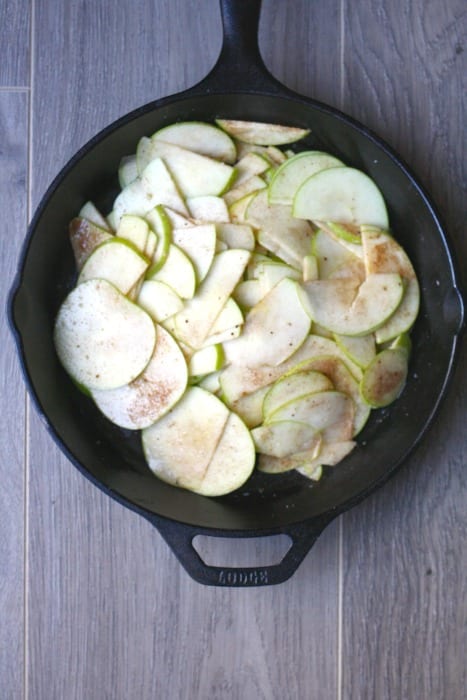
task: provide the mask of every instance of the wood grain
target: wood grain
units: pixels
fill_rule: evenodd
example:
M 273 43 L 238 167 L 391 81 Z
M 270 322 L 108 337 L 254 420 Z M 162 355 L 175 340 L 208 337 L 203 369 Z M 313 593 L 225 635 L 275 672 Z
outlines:
M 0 359 L 0 412 L 2 419 L 0 439 L 0 663 L 1 695 L 8 700 L 20 697 L 22 692 L 24 669 L 24 557 L 25 539 L 24 516 L 25 393 L 12 337 L 7 326 L 7 321 L 3 313 L 0 319 L 1 354 Z M 0 296 L 5 301 L 15 273 L 20 244 L 26 227 L 27 209 L 27 94 L 18 92 L 0 92 L 0 210 L 2 214 L 2 234 L 0 238 L 1 273 L 0 278 Z
M 0 5 L 0 86 L 7 87 L 29 87 L 30 45 L 30 25 L 31 3 L 27 0 L 4 0 Z

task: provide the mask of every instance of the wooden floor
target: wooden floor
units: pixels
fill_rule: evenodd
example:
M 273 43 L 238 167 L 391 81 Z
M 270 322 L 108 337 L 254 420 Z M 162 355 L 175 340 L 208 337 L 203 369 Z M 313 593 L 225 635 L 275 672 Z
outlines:
M 292 579 L 276 588 L 234 589 L 203 587 L 190 579 L 157 531 L 136 515 L 106 497 L 81 476 L 57 450 L 27 399 L 13 345 L 3 318 L 1 351 L 0 528 L 0 700 L 373 700 L 465 700 L 467 683 L 466 418 L 465 353 L 436 423 L 408 463 L 387 486 L 330 525 Z M 218 0 L 95 0 L 4 0 L 0 5 L 0 208 L 2 218 L 0 283 L 4 300 L 13 276 L 27 222 L 47 185 L 68 158 L 99 129 L 136 106 L 192 85 L 213 65 L 222 41 Z M 264 0 L 260 32 L 260 47 L 271 73 L 293 89 L 338 107 L 367 124 L 397 149 L 433 194 L 462 262 L 467 259 L 465 150 L 467 9 L 463 0 L 329 0 L 325 2 Z M 203 553 L 212 562 L 271 561 L 281 556 L 283 542 L 267 539 L 254 542 L 204 540 Z

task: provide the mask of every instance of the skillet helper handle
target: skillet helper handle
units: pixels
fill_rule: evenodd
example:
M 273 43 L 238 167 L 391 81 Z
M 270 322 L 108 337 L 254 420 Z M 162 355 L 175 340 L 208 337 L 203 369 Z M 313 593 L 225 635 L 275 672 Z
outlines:
M 227 538 L 234 537 L 252 537 L 251 533 L 245 533 L 236 531 L 227 535 L 223 532 L 205 530 L 187 525 L 166 520 L 151 516 L 149 520 L 159 531 L 190 576 L 200 584 L 224 587 L 254 587 L 278 584 L 286 581 L 292 576 L 330 520 L 329 518 L 302 525 L 294 525 L 271 532 L 263 533 L 259 536 L 286 534 L 291 540 L 292 544 L 281 561 L 277 564 L 254 567 L 231 567 L 214 566 L 206 564 L 193 546 L 193 539 L 198 535 L 221 537 Z
M 273 94 L 285 89 L 269 72 L 265 66 L 259 50 L 258 39 L 258 34 L 261 6 L 261 0 L 220 0 L 223 31 L 223 41 L 220 54 L 216 63 L 208 75 L 195 87 L 204 89 L 208 92 L 237 91 L 247 92 L 266 91 Z

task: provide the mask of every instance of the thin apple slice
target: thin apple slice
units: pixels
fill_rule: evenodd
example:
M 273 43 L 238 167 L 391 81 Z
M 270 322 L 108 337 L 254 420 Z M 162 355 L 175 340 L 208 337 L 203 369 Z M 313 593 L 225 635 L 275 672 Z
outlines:
M 334 238 L 330 233 L 320 228 L 314 235 L 312 240 L 311 251 L 317 258 L 319 274 L 319 279 L 327 279 L 332 275 L 335 270 L 355 260 L 357 256 L 340 242 Z
M 256 196 L 256 192 L 252 192 L 245 195 L 231 204 L 229 207 L 229 213 L 231 222 L 236 223 L 245 223 L 246 217 L 246 212 L 247 208 L 252 200 Z
M 293 206 L 293 215 L 300 219 L 327 221 L 354 225 L 369 224 L 388 229 L 388 219 L 385 203 L 380 191 L 371 178 L 361 171 L 354 168 L 342 167 L 336 167 L 322 170 L 309 178 L 302 184 L 296 193 Z
M 182 309 L 184 304 L 180 296 L 169 285 L 161 280 L 144 280 L 136 298 L 138 305 L 146 311 L 155 322 L 160 323 L 169 318 Z
M 260 175 L 268 171 L 271 166 L 271 161 L 267 155 L 256 153 L 252 151 L 247 153 L 234 164 L 237 172 L 237 176 L 235 181 L 235 185 L 239 185 L 248 180 L 254 176 Z
M 230 222 L 230 217 L 226 203 L 223 197 L 211 195 L 200 196 L 187 198 L 186 202 L 192 218 L 200 222 Z
M 224 362 L 224 354 L 222 344 L 216 344 L 198 350 L 193 353 L 189 361 L 188 368 L 190 377 L 199 377 L 221 369 Z
M 231 249 L 215 255 L 209 271 L 205 278 L 198 287 L 196 295 L 185 304 L 185 308 L 174 317 L 177 338 L 181 340 L 194 349 L 200 349 L 208 336 L 213 325 L 242 275 L 250 257 L 249 251 Z
M 259 282 L 259 280 L 253 279 L 247 279 L 249 280 L 244 280 L 238 284 L 233 292 L 233 297 L 236 302 L 243 310 L 248 311 L 262 300 L 266 294 Z
M 233 364 L 250 366 L 267 365 L 278 365 L 292 355 L 303 342 L 310 331 L 310 319 L 302 304 L 298 291 L 298 283 L 288 278 L 284 278 L 255 306 L 246 315 L 241 336 L 233 341 L 225 343 L 224 347 L 227 361 Z
M 114 223 L 117 228 L 121 218 L 124 214 L 133 214 L 143 217 L 157 205 L 166 205 L 179 212 L 183 215 L 189 214 L 183 199 L 164 161 L 160 158 L 155 158 L 149 162 L 138 178 L 122 190 L 115 200 L 113 206 L 113 217 Z
M 268 390 L 267 386 L 259 389 L 253 393 L 242 396 L 231 403 L 222 390 L 222 386 L 221 382 L 222 372 L 219 376 L 219 393 L 220 397 L 244 422 L 250 428 L 254 428 L 263 423 L 263 400 Z
M 243 142 L 256 145 L 269 146 L 274 146 L 292 143 L 304 138 L 311 130 L 308 129 L 261 122 L 246 121 L 242 120 L 217 119 L 215 123 L 231 136 Z
M 239 183 L 235 180 L 234 186 L 225 192 L 223 196 L 225 203 L 229 206 L 231 205 L 248 194 L 256 192 L 267 187 L 265 180 L 258 176 L 255 175 Z
M 143 156 L 139 144 L 136 157 L 140 159 L 139 168 L 143 167 L 147 160 L 151 161 L 159 158 L 163 159 L 184 197 L 193 197 L 205 195 L 220 195 L 228 188 L 235 175 L 235 170 L 229 165 L 178 146 L 160 141 L 151 139 Z M 178 207 L 173 207 L 178 211 Z
M 101 213 L 92 201 L 87 201 L 82 207 L 79 212 L 78 218 L 82 218 L 86 219 L 90 222 L 103 229 L 111 232 L 111 228 L 110 228 L 106 219 Z
M 168 250 L 167 256 L 162 266 L 156 265 L 155 269 L 148 269 L 147 278 L 151 280 L 157 280 L 165 283 L 171 287 L 181 299 L 191 299 L 194 295 L 196 287 L 196 276 L 193 264 L 186 254 L 176 245 L 171 243 Z
M 132 182 L 136 180 L 139 174 L 137 168 L 136 157 L 135 155 L 131 155 L 122 157 L 118 170 L 118 176 L 120 187 L 123 189 Z
M 142 440 L 143 450 L 149 467 L 160 479 L 174 485 L 191 490 L 197 490 L 203 481 L 205 474 L 218 445 L 230 414 L 229 410 L 220 400 L 210 393 L 198 387 L 189 387 L 176 405 L 158 421 L 142 431 Z
M 302 370 L 282 377 L 274 383 L 265 395 L 263 402 L 263 417 L 266 422 L 274 412 L 283 405 L 302 396 L 324 391 L 332 390 L 335 388 L 332 381 L 320 371 Z
M 333 466 L 337 464 L 341 461 L 353 450 L 356 445 L 355 441 L 344 441 L 338 443 L 322 444 L 318 456 L 314 456 L 313 450 L 305 451 L 292 455 L 281 458 L 277 458 L 265 455 L 260 455 L 258 461 L 257 467 L 259 471 L 270 474 L 280 474 L 295 469 L 304 476 L 316 480 L 316 473 L 322 465 Z
M 379 327 L 394 313 L 401 301 L 404 290 L 401 278 L 398 274 L 370 274 L 360 286 L 353 278 L 319 280 L 305 283 L 303 287 L 311 318 L 325 328 L 334 333 L 353 336 L 365 335 Z
M 305 180 L 320 171 L 332 167 L 341 167 L 345 164 L 330 154 L 319 151 L 303 151 L 286 160 L 275 172 L 269 184 L 268 196 L 270 203 L 292 205 L 296 192 Z
M 364 401 L 370 406 L 374 408 L 380 408 L 388 405 L 395 401 L 402 391 L 406 382 L 408 370 L 408 354 L 403 348 L 388 348 L 378 353 L 365 370 L 360 386 L 361 395 Z
M 157 236 L 157 244 L 153 252 L 151 269 L 153 273 L 164 264 L 168 254 L 170 245 L 172 241 L 172 227 L 171 222 L 166 212 L 166 208 L 161 205 L 157 205 L 146 213 L 145 219 Z
M 132 381 L 144 370 L 150 359 L 154 350 L 156 339 L 155 325 L 149 315 L 130 301 L 111 284 L 104 280 L 92 279 L 79 285 L 72 290 L 61 306 L 55 322 L 54 333 L 54 341 L 58 356 L 65 369 L 76 382 L 91 389 L 112 389 L 127 384 Z
M 218 239 L 226 244 L 228 248 L 242 248 L 246 250 L 253 251 L 255 247 L 255 238 L 251 226 L 245 224 L 225 223 L 218 223 L 216 227 Z
M 103 243 L 112 239 L 113 234 L 84 217 L 76 217 L 70 222 L 69 229 L 69 236 L 74 256 L 77 269 L 80 271 L 85 262 L 97 247 Z
M 279 458 L 283 457 L 306 450 L 316 450 L 316 457 L 319 453 L 322 441 L 321 434 L 308 424 L 293 420 L 291 421 L 278 421 L 256 427 L 251 432 L 257 452 Z
M 349 358 L 355 363 L 364 369 L 374 359 L 376 352 L 376 348 L 375 337 L 373 333 L 361 336 L 348 336 L 346 335 L 334 334 L 334 339 L 338 345 Z
M 201 282 L 206 276 L 212 264 L 216 249 L 216 244 L 217 236 L 215 224 L 204 224 L 172 230 L 172 240 L 190 259 L 194 267 L 196 274 L 197 282 Z
M 241 419 L 235 413 L 229 413 L 223 432 L 205 472 L 202 481 L 196 489 L 196 493 L 207 496 L 222 496 L 239 488 L 246 482 L 253 472 L 256 458 L 254 444 L 250 432 Z
M 95 249 L 83 265 L 78 278 L 78 285 L 91 279 L 104 279 L 111 283 L 123 294 L 127 294 L 143 276 L 148 267 L 148 261 L 126 241 L 113 236 L 109 241 L 103 243 Z
M 146 221 L 140 217 L 132 215 L 124 215 L 121 219 L 116 232 L 116 236 L 129 242 L 135 246 L 141 254 L 145 254 L 147 239 L 149 231 L 149 227 Z
M 153 356 L 141 374 L 130 383 L 121 387 L 109 390 L 93 390 L 91 394 L 97 406 L 108 419 L 121 427 L 134 430 L 146 428 L 159 419 L 172 408 L 182 396 L 185 391 L 187 383 L 187 366 L 183 355 L 175 341 L 167 331 L 159 325 L 156 329 L 156 342 Z
M 186 121 L 184 122 L 178 122 L 162 128 L 152 135 L 152 140 L 166 142 L 193 151 L 197 153 L 226 163 L 233 164 L 236 159 L 236 148 L 233 141 L 226 132 L 215 126 L 206 122 L 194 121 Z
M 299 271 L 287 264 L 270 260 L 266 261 L 258 262 L 255 273 L 255 278 L 259 281 L 262 292 L 265 294 L 272 290 L 277 284 L 285 278 L 287 278 L 298 281 L 302 278 Z

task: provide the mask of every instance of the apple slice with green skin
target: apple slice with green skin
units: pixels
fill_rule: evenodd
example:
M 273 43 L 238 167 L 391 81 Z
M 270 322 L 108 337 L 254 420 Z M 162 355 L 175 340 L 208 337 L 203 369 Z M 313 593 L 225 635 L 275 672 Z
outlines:
M 146 428 L 159 419 L 172 408 L 183 395 L 187 384 L 187 367 L 185 359 L 176 342 L 166 330 L 160 326 L 156 326 L 156 342 L 153 355 L 146 367 L 138 377 L 128 384 L 118 388 L 109 390 L 92 390 L 92 396 L 98 408 L 109 420 L 121 427 L 134 430 Z
M 289 402 L 305 395 L 335 389 L 333 383 L 329 378 L 319 371 L 313 371 L 298 371 L 282 377 L 272 385 L 265 395 L 263 402 L 263 417 L 266 422 L 273 412 L 283 405 Z
M 316 450 L 316 457 L 319 453 L 322 441 L 321 434 L 308 424 L 295 421 L 279 421 L 256 427 L 251 432 L 257 452 L 279 458 L 285 457 L 295 453 L 307 450 L 311 451 Z
M 399 274 L 370 274 L 363 283 L 359 285 L 354 278 L 321 280 L 304 283 L 304 303 L 308 303 L 308 308 L 311 318 L 319 324 L 334 333 L 353 336 L 365 335 L 382 325 L 394 312 L 400 304 L 404 291 L 403 284 Z
M 376 352 L 376 346 L 374 334 L 372 333 L 357 337 L 344 335 L 334 334 L 334 339 L 343 352 L 355 363 L 364 369 L 374 359 Z
M 149 231 L 149 227 L 146 221 L 140 217 L 132 215 L 124 215 L 121 219 L 116 232 L 117 237 L 128 241 L 132 244 L 144 255 Z
M 286 160 L 275 172 L 269 184 L 268 196 L 271 203 L 292 205 L 296 192 L 305 180 L 320 171 L 332 167 L 341 167 L 345 164 L 330 154 L 319 151 L 303 151 Z
M 179 295 L 167 284 L 159 280 L 145 280 L 142 284 L 136 299 L 138 305 L 146 311 L 150 315 L 152 319 L 158 323 L 164 321 L 182 309 L 184 304 Z
M 310 394 L 296 398 L 281 406 L 270 414 L 265 424 L 278 421 L 291 420 L 307 423 L 322 433 L 324 442 L 337 442 L 350 440 L 353 434 L 353 424 L 355 409 L 353 400 L 344 393 L 336 391 L 324 391 Z
M 236 302 L 243 310 L 248 311 L 262 300 L 266 293 L 262 288 L 259 281 L 255 279 L 249 279 L 241 282 L 237 285 L 233 293 L 233 297 Z
M 103 229 L 111 232 L 111 226 L 110 228 L 106 219 L 97 208 L 93 202 L 87 201 L 82 207 L 79 212 L 78 218 L 82 218 L 86 219 L 90 222 Z
M 211 266 L 215 254 L 217 237 L 215 224 L 205 224 L 187 228 L 173 229 L 172 234 L 172 240 L 190 259 L 195 269 L 197 281 L 200 282 L 205 278 Z
M 217 119 L 215 123 L 231 136 L 243 142 L 256 145 L 269 146 L 276 146 L 295 142 L 303 138 L 309 133 L 310 129 L 280 125 L 271 123 L 224 119 Z
M 118 171 L 118 176 L 120 187 L 123 189 L 132 182 L 136 180 L 139 174 L 137 169 L 136 156 L 131 154 L 130 156 L 125 156 L 121 159 Z
M 221 369 L 224 363 L 224 354 L 222 344 L 216 344 L 198 350 L 193 353 L 189 361 L 188 367 L 189 375 L 192 377 L 199 377 Z
M 158 243 L 158 237 L 156 233 L 151 229 L 149 229 L 145 247 L 144 252 L 145 256 L 150 260 L 153 261 L 157 249 Z
M 171 287 L 181 299 L 191 299 L 194 295 L 196 287 L 196 276 L 193 264 L 186 254 L 176 245 L 171 243 L 164 263 L 161 267 L 156 263 L 155 268 L 149 269 L 147 275 L 147 279 L 152 280 L 157 280 L 163 282 Z
M 218 239 L 226 244 L 228 248 L 242 248 L 246 250 L 253 251 L 255 247 L 255 238 L 251 226 L 246 224 L 224 223 L 220 223 L 216 225 Z
M 190 214 L 194 219 L 200 222 L 230 222 L 230 217 L 226 203 L 222 197 L 211 195 L 204 195 L 202 196 L 188 198 L 186 201 Z
M 148 262 L 128 241 L 114 237 L 110 240 L 103 243 L 95 249 L 83 265 L 78 278 L 78 285 L 91 279 L 104 279 L 111 283 L 124 294 L 128 293 L 143 276 L 148 268 Z
M 152 425 L 142 431 L 142 443 L 145 456 L 150 469 L 161 479 L 171 484 L 195 491 L 200 487 L 208 467 L 220 441 L 230 413 L 229 409 L 214 395 L 198 387 L 188 387 L 180 400 L 168 413 Z
M 263 401 L 269 387 L 263 387 L 252 393 L 241 397 L 232 402 L 228 401 L 222 390 L 221 378 L 222 374 L 220 374 L 219 379 L 220 397 L 244 422 L 250 428 L 254 428 L 263 423 Z
M 226 132 L 211 124 L 205 122 L 195 121 L 187 121 L 185 122 L 178 122 L 162 128 L 153 134 L 152 140 L 166 142 L 193 151 L 197 153 L 226 163 L 233 164 L 236 159 L 236 148 L 233 141 Z
M 246 223 L 246 211 L 248 206 L 252 200 L 256 196 L 256 192 L 252 192 L 245 195 L 230 205 L 229 206 L 229 213 L 231 222 L 236 223 Z
M 243 325 L 244 321 L 243 315 L 238 305 L 233 298 L 229 298 L 226 302 L 211 328 L 211 334 L 216 334 L 228 330 L 237 326 Z
M 367 274 L 376 273 L 399 273 L 404 281 L 405 285 L 404 296 L 400 305 L 392 317 L 381 327 L 376 332 L 376 339 L 379 344 L 392 339 L 410 330 L 418 315 L 420 302 L 420 291 L 416 274 L 408 255 L 400 245 L 389 233 L 378 228 L 367 226 L 362 226 L 362 243 Z
M 214 453 L 208 465 L 201 483 L 196 489 L 197 494 L 214 497 L 225 495 L 239 488 L 246 482 L 253 472 L 256 457 L 254 444 L 250 432 L 241 419 L 235 413 L 230 413 Z
M 223 194 L 223 198 L 227 206 L 229 206 L 246 195 L 252 193 L 256 192 L 267 187 L 265 180 L 260 177 L 255 175 L 241 182 L 240 184 L 235 181 L 234 186 Z
M 316 480 L 316 473 L 322 465 L 333 466 L 340 462 L 355 448 L 356 444 L 354 441 L 343 441 L 328 444 L 324 443 L 321 446 L 319 455 L 315 458 L 312 451 L 306 451 L 282 458 L 274 458 L 263 455 L 259 456 L 258 465 L 259 471 L 271 474 L 278 474 L 295 469 L 304 476 Z
M 194 349 L 200 349 L 210 333 L 212 327 L 242 275 L 250 257 L 250 252 L 243 250 L 231 249 L 215 255 L 208 273 L 197 289 L 196 295 L 186 303 L 184 309 L 174 316 L 174 321 L 177 339 L 178 338 Z
M 271 161 L 267 156 L 252 151 L 247 153 L 234 164 L 237 172 L 237 176 L 235 181 L 235 185 L 239 185 L 248 180 L 252 177 L 260 175 L 266 172 L 271 166 Z
M 168 254 L 170 245 L 172 241 L 172 225 L 165 208 L 161 205 L 157 205 L 145 215 L 145 219 L 157 236 L 157 244 L 152 256 L 152 264 L 151 269 L 154 272 L 164 264 Z
M 300 186 L 295 195 L 293 207 L 293 215 L 300 219 L 304 219 L 355 225 L 370 224 L 384 228 L 388 228 L 388 220 L 385 202 L 380 191 L 371 178 L 361 171 L 353 168 L 343 167 L 336 167 L 322 170 L 309 178 Z
M 85 218 L 81 217 L 77 217 L 70 222 L 69 229 L 69 236 L 74 256 L 77 269 L 80 271 L 85 262 L 98 246 L 107 241 L 113 239 L 113 234 Z
M 304 256 L 302 264 L 302 278 L 304 282 L 315 280 L 319 278 L 318 260 L 315 255 L 309 255 Z
M 138 178 L 123 189 L 114 201 L 113 208 L 113 217 L 114 225 L 118 227 L 121 217 L 125 214 L 132 214 L 144 217 L 150 211 L 158 204 L 169 206 L 183 215 L 188 215 L 189 213 L 171 174 L 162 158 L 155 158 L 149 162 Z
M 154 159 L 163 159 L 178 187 L 184 197 L 195 197 L 205 195 L 220 195 L 229 187 L 235 176 L 235 170 L 230 166 L 213 159 L 175 145 L 151 139 L 142 157 L 139 143 L 137 151 L 138 167 L 143 167 L 148 157 L 150 162 Z M 179 208 L 167 202 L 169 206 L 179 211 Z
M 65 369 L 76 382 L 90 389 L 112 389 L 127 384 L 135 379 L 145 368 L 153 353 L 156 340 L 156 331 L 153 321 L 147 313 L 130 301 L 106 280 L 92 279 L 79 285 L 72 290 L 61 306 L 55 322 L 54 333 L 54 341 L 58 356 Z
M 326 231 L 321 229 L 314 234 L 311 246 L 311 251 L 317 258 L 319 274 L 319 279 L 328 279 L 336 269 L 351 263 L 356 257 L 355 255 Z
M 379 408 L 387 406 L 397 399 L 404 387 L 406 382 L 408 370 L 408 354 L 406 350 L 402 348 L 390 348 L 380 351 L 366 369 L 360 384 L 360 392 L 363 399 L 368 405 L 374 408 Z
M 180 214 L 176 211 L 165 205 L 163 208 L 166 216 L 172 228 L 172 229 L 179 228 L 187 228 L 196 225 L 196 222 L 192 218 L 188 216 L 184 216 Z
M 301 279 L 300 273 L 293 267 L 285 263 L 276 262 L 271 260 L 272 261 L 258 263 L 255 275 L 259 282 L 262 290 L 265 294 L 272 290 L 276 285 L 284 279 L 287 278 L 298 281 Z
M 225 342 L 224 347 L 227 361 L 233 364 L 251 366 L 266 365 L 278 365 L 292 355 L 304 341 L 310 330 L 310 319 L 302 304 L 298 291 L 298 283 L 288 278 L 284 278 L 255 306 L 246 315 L 241 336 L 233 341 Z
M 293 218 L 290 207 L 283 205 L 269 204 L 267 190 L 261 190 L 253 196 L 246 210 L 246 221 L 258 229 L 258 240 L 260 244 L 289 264 L 301 270 L 303 257 L 311 252 L 312 229 L 308 222 L 298 220 Z

